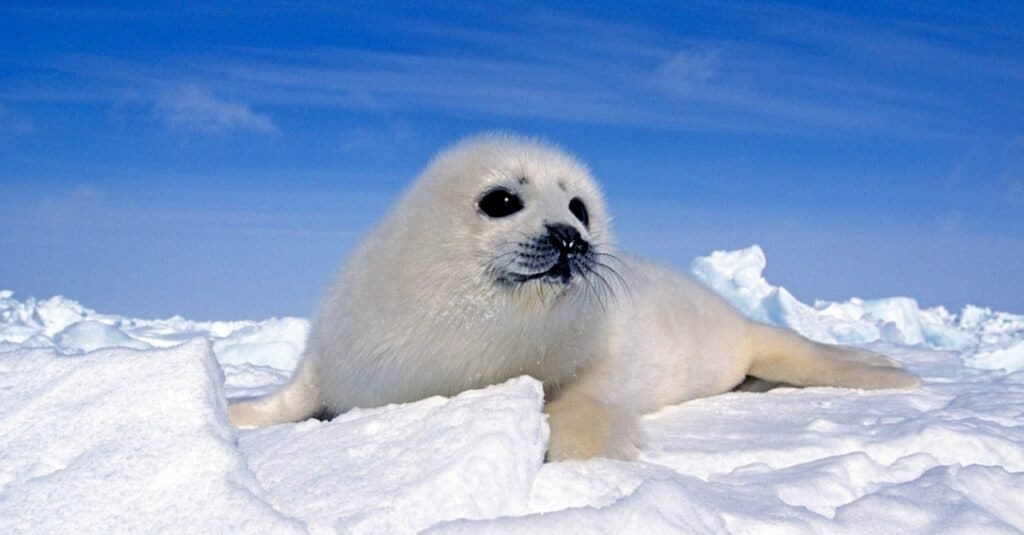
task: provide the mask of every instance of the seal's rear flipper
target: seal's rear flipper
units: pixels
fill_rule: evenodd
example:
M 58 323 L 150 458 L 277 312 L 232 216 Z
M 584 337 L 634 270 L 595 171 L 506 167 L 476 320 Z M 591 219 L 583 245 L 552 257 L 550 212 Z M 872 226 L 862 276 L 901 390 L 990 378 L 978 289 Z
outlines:
M 254 428 L 281 423 L 299 421 L 316 415 L 324 409 L 319 395 L 319 391 L 312 379 L 310 359 L 304 357 L 289 384 L 278 391 L 261 398 L 240 401 L 229 406 L 229 415 L 231 423 L 237 428 Z
M 748 340 L 753 360 L 748 374 L 758 378 L 800 386 L 830 386 L 869 389 L 914 388 L 920 383 L 917 377 L 899 368 L 897 363 L 885 357 L 865 350 L 817 343 L 792 332 L 761 324 L 750 324 Z

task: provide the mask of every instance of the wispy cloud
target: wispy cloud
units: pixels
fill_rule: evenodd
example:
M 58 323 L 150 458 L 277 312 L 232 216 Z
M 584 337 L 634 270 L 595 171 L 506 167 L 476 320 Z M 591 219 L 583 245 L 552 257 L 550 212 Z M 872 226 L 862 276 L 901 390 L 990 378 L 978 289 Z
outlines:
M 871 20 L 841 12 L 787 5 L 727 2 L 714 8 L 679 6 L 678 11 L 708 25 L 700 28 L 669 28 L 659 21 L 628 16 L 614 22 L 548 9 L 502 10 L 501 25 L 479 25 L 470 30 L 457 19 L 413 20 L 404 15 L 345 12 L 346 19 L 363 17 L 364 26 L 401 35 L 404 46 L 329 47 L 225 48 L 152 60 L 78 56 L 58 67 L 77 83 L 64 87 L 66 94 L 81 97 L 83 86 L 102 96 L 101 85 L 120 85 L 106 94 L 133 90 L 160 94 L 154 110 L 172 128 L 210 134 L 238 130 L 272 132 L 278 129 L 270 117 L 249 107 L 280 106 L 380 113 L 427 110 L 432 113 L 528 118 L 658 128 L 796 133 L 800 135 L 855 130 L 879 132 L 889 136 L 968 138 L 995 135 L 964 110 L 971 109 L 969 79 L 995 87 L 985 96 L 992 106 L 1019 107 L 1004 81 L 1012 72 L 1024 70 L 1019 59 L 985 54 L 990 45 L 981 34 L 952 35 L 943 28 Z M 36 98 L 40 88 L 20 82 L 0 92 L 10 98 Z M 464 18 L 478 19 L 473 7 L 462 7 Z M 182 80 L 202 81 L 196 86 L 170 85 Z M 57 98 L 61 93 L 48 86 L 42 94 Z
M 882 119 L 860 109 L 806 101 L 757 89 L 731 73 L 740 70 L 734 57 L 730 73 L 718 73 L 718 51 L 662 51 L 658 59 L 645 51 L 642 60 L 629 54 L 608 57 L 596 64 L 590 56 L 550 56 L 532 59 L 481 59 L 422 54 L 399 54 L 340 49 L 310 51 L 266 50 L 249 51 L 248 56 L 208 67 L 196 76 L 217 80 L 238 93 L 277 104 L 368 109 L 372 111 L 422 109 L 463 112 L 495 116 L 528 117 L 599 124 L 722 130 L 767 131 L 791 130 L 806 126 L 861 127 Z
M 209 135 L 216 134 L 223 134 L 236 130 L 245 130 L 263 133 L 274 133 L 279 130 L 269 116 L 254 112 L 248 105 L 218 97 L 208 90 L 196 85 L 189 84 L 175 87 L 161 91 L 154 104 L 154 113 L 172 129 Z
M 676 53 L 656 69 L 655 77 L 665 90 L 671 93 L 685 96 L 697 88 L 703 88 L 716 75 L 718 67 L 718 52 L 713 50 L 684 50 Z
M 858 128 L 885 125 L 896 126 L 881 113 L 878 105 L 868 107 L 846 95 L 823 102 L 808 95 L 803 91 L 785 90 L 779 86 L 789 85 L 786 72 L 776 65 L 774 72 L 766 72 L 760 55 L 741 45 L 730 44 L 711 49 L 706 47 L 678 50 L 654 68 L 652 73 L 646 76 L 649 87 L 670 100 L 668 104 L 661 104 L 664 109 L 681 117 L 705 115 L 723 118 L 750 129 L 757 129 L 758 125 L 772 125 L 777 129 L 820 127 Z M 803 83 L 820 83 L 821 79 L 812 79 Z

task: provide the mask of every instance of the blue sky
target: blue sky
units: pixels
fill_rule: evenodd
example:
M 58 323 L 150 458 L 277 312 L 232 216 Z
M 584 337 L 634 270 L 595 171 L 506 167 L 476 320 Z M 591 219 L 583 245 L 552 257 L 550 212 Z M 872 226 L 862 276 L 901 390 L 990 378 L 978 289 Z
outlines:
M 1024 3 L 784 3 L 588 4 L 588 10 L 512 3 L 451 5 L 393 4 L 384 8 L 329 3 L 235 4 L 46 4 L 6 2 L 0 8 L 0 215 L 0 284 L 22 297 L 63 293 L 101 311 L 140 316 L 184 315 L 200 319 L 308 315 L 340 261 L 435 151 L 470 133 L 498 128 L 549 138 L 585 159 L 605 187 L 622 248 L 685 269 L 697 254 L 758 243 L 768 252 L 768 278 L 804 300 L 910 295 L 926 306 L 976 304 L 1024 313 L 1024 82 Z

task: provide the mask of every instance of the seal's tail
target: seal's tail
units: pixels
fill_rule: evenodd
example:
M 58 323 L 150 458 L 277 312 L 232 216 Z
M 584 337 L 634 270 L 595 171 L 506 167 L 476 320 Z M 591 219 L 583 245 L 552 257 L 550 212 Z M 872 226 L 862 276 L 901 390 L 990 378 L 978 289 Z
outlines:
M 278 391 L 265 397 L 242 401 L 232 404 L 229 408 L 230 421 L 235 426 L 241 428 L 254 428 L 281 423 L 298 421 L 314 416 L 323 409 L 318 388 L 313 380 L 311 359 L 304 358 L 289 383 Z
M 800 386 L 830 386 L 869 389 L 912 388 L 919 384 L 918 378 L 900 368 L 899 364 L 879 354 L 864 350 L 847 347 L 822 344 L 807 339 L 793 332 L 761 324 L 751 323 L 749 327 L 748 341 L 753 359 L 749 374 L 757 378 Z

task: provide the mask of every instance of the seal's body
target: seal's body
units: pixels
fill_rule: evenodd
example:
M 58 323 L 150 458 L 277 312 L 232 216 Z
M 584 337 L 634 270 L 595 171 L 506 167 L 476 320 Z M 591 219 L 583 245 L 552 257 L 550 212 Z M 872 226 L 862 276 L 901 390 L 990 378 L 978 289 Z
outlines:
M 596 455 L 631 458 L 641 441 L 637 416 L 668 404 L 729 391 L 749 376 L 792 384 L 873 388 L 912 387 L 918 381 L 886 358 L 867 351 L 814 343 L 793 333 L 746 320 L 720 297 L 688 276 L 615 252 L 601 194 L 585 167 L 568 154 L 536 141 L 499 134 L 468 139 L 439 155 L 353 255 L 335 281 L 315 320 L 303 359 L 289 386 L 265 398 L 232 405 L 231 420 L 242 428 L 303 419 L 321 412 L 335 414 L 354 408 L 412 401 L 435 395 L 449 395 L 527 374 L 544 382 L 551 430 L 550 459 L 584 458 Z

